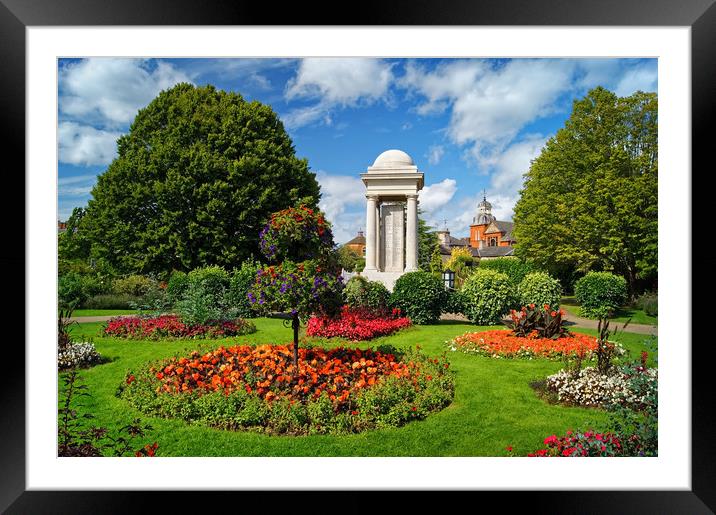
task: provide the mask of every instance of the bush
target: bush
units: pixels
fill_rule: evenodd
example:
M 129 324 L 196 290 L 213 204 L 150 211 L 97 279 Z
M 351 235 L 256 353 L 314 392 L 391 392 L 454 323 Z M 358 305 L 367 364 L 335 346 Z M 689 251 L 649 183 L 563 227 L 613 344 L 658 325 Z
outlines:
M 460 314 L 464 313 L 465 306 L 465 302 L 463 294 L 460 290 L 447 290 L 446 293 L 446 298 L 442 310 L 443 313 L 447 313 Z
M 464 302 L 464 313 L 472 323 L 480 325 L 498 324 L 503 316 L 508 313 L 515 300 L 513 292 L 513 287 L 507 275 L 490 269 L 479 269 L 467 279 L 461 291 Z
M 516 289 L 528 273 L 535 271 L 534 266 L 515 257 L 508 256 L 490 259 L 481 259 L 479 263 L 479 268 L 485 270 L 493 270 L 507 275 L 510 282 Z
M 554 339 L 560 338 L 568 335 L 568 331 L 562 318 L 564 311 L 560 309 L 554 308 L 546 304 L 539 306 L 532 304 L 528 304 L 527 306 L 523 306 L 520 311 L 512 310 L 510 316 L 510 321 L 507 325 L 517 337 L 534 337 Z
M 75 272 L 71 272 L 58 277 L 58 300 L 61 305 L 80 305 L 85 302 L 88 298 L 101 293 L 104 288 L 101 282 L 96 277 L 84 275 Z
M 540 307 L 548 304 L 552 309 L 557 309 L 561 300 L 562 292 L 561 286 L 558 280 L 543 272 L 533 272 L 526 275 L 524 279 L 519 284 L 518 291 L 519 301 L 522 306 L 527 306 L 533 304 Z
M 174 271 L 169 278 L 166 289 L 167 299 L 171 306 L 175 306 L 184 296 L 188 288 L 189 282 L 188 276 L 185 272 L 179 271 Z
M 586 317 L 595 318 L 610 317 L 625 301 L 627 297 L 627 284 L 624 278 L 608 272 L 590 272 L 575 283 L 575 296 L 581 308 L 581 314 Z
M 647 315 L 656 317 L 658 314 L 658 297 L 657 293 L 644 293 L 637 299 L 635 303 L 635 307 L 644 311 Z
M 228 290 L 226 293 L 226 303 L 233 315 L 243 318 L 252 318 L 256 316 L 255 311 L 251 308 L 251 304 L 248 297 L 248 293 L 255 281 L 257 272 L 260 268 L 259 264 L 253 261 L 246 261 L 242 263 L 240 268 L 234 270 L 230 277 Z
M 229 285 L 229 273 L 221 267 L 215 266 L 194 269 L 188 275 L 188 285 L 181 299 L 177 302 L 175 307 L 184 322 L 190 325 L 201 325 L 211 321 L 221 321 L 236 318 L 236 312 L 227 303 L 226 295 Z
M 438 321 L 447 296 L 444 286 L 441 280 L 428 272 L 422 271 L 416 271 L 407 273 L 399 277 L 390 296 L 390 303 L 392 307 L 399 309 L 416 324 L 432 324 Z
M 148 277 L 140 275 L 131 275 L 125 278 L 115 279 L 113 286 L 113 292 L 122 295 L 130 295 L 136 297 L 141 297 L 147 294 L 153 286 L 155 282 L 154 280 Z
M 343 292 L 345 301 L 348 306 L 355 309 L 367 310 L 379 314 L 387 312 L 390 299 L 390 293 L 384 285 L 377 281 L 369 281 L 364 278 L 359 276 L 355 276 L 348 281 Z
M 131 304 L 139 302 L 139 298 L 134 296 L 123 294 L 100 294 L 87 299 L 81 306 L 87 309 L 132 309 Z

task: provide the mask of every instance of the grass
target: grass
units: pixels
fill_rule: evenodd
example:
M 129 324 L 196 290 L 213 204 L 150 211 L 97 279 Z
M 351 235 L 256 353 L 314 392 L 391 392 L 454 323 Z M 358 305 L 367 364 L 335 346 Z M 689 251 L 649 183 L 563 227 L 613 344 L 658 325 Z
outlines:
M 411 422 L 403 427 L 344 436 L 269 436 L 258 433 L 223 431 L 176 420 L 147 417 L 114 395 L 127 370 L 139 370 L 152 360 L 186 353 L 199 347 L 210 348 L 241 342 L 262 343 L 287 343 L 291 337 L 291 330 L 284 328 L 280 320 L 256 318 L 257 332 L 243 337 L 204 341 L 132 341 L 98 336 L 102 323 L 74 324 L 72 333 L 92 337 L 99 351 L 109 362 L 81 371 L 81 375 L 92 396 L 83 400 L 83 410 L 94 414 L 92 425 L 108 427 L 112 433 L 136 417 L 140 417 L 154 428 L 141 443 L 159 442 L 158 456 L 507 456 L 506 446 L 513 445 L 515 455 L 524 455 L 540 447 L 545 436 L 571 429 L 606 429 L 609 414 L 599 410 L 551 405 L 539 399 L 529 384 L 559 370 L 563 363 L 544 360 L 506 360 L 449 352 L 451 367 L 456 375 L 456 392 L 453 404 L 423 420 Z M 364 348 L 387 344 L 405 348 L 419 344 L 427 354 L 438 355 L 446 350 L 445 341 L 464 332 L 489 329 L 460 323 L 447 322 L 432 326 L 414 326 L 396 334 L 360 344 L 330 340 L 308 340 L 327 346 L 352 345 Z M 617 338 L 636 358 L 645 347 L 643 335 L 624 333 Z M 580 329 L 583 333 L 596 334 L 594 330 Z
M 96 316 L 107 316 L 124 315 L 137 314 L 139 310 L 125 309 L 75 309 L 72 314 L 73 317 Z
M 651 325 L 655 326 L 658 325 L 658 317 L 646 314 L 643 310 L 627 306 L 625 306 L 618 309 L 614 316 L 608 320 L 624 323 L 631 318 L 631 323 L 638 324 Z M 581 314 L 581 310 L 579 305 L 574 297 L 563 297 L 560 306 L 570 313 L 576 316 L 586 318 Z

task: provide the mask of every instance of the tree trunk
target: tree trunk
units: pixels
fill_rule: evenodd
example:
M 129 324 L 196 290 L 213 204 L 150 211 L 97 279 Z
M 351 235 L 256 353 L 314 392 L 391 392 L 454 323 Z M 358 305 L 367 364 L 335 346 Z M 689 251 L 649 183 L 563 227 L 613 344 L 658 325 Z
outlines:
M 298 347 L 299 323 L 299 318 L 298 314 L 294 314 L 292 319 L 293 337 L 293 357 L 294 373 L 298 375 Z

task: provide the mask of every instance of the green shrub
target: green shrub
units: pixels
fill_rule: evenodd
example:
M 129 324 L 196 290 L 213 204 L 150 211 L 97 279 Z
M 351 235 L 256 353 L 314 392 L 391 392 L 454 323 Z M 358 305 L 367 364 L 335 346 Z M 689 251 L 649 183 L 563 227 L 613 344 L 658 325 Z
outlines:
M 497 271 L 506 275 L 514 288 L 517 288 L 527 274 L 536 270 L 534 266 L 515 257 L 509 256 L 490 259 L 480 259 L 479 266 L 480 269 Z
M 168 302 L 173 306 L 182 299 L 188 288 L 189 282 L 188 275 L 182 271 L 174 271 L 171 275 L 167 283 L 166 293 Z
M 75 272 L 71 272 L 58 277 L 58 300 L 61 305 L 68 305 L 73 302 L 75 306 L 81 305 L 89 298 L 103 292 L 104 287 L 98 278 L 92 276 L 82 275 Z
M 479 269 L 468 278 L 461 291 L 464 302 L 464 314 L 473 323 L 481 325 L 498 324 L 502 317 L 509 312 L 515 301 L 512 284 L 507 274 L 488 269 Z
M 139 302 L 139 298 L 134 296 L 121 294 L 101 294 L 88 298 L 81 306 L 86 309 L 132 309 L 131 304 Z
M 637 299 L 635 303 L 635 307 L 644 311 L 647 315 L 656 317 L 658 314 L 658 297 L 657 293 L 648 292 L 643 294 Z
M 361 309 L 367 309 L 373 311 L 383 311 L 387 310 L 390 300 L 390 293 L 382 283 L 377 281 L 369 281 L 364 278 L 356 275 L 347 282 L 343 292 L 346 304 L 352 308 Z
M 243 318 L 252 318 L 256 316 L 256 312 L 252 309 L 248 297 L 248 293 L 256 279 L 256 275 L 260 265 L 253 261 L 244 261 L 239 269 L 235 269 L 230 277 L 228 290 L 226 293 L 226 303 L 230 308 L 232 315 Z
M 446 300 L 442 309 L 442 313 L 447 313 L 460 314 L 464 313 L 465 306 L 465 301 L 462 292 L 459 290 L 448 290 L 446 296 Z
M 627 297 L 627 284 L 624 278 L 608 272 L 590 272 L 575 283 L 575 296 L 580 306 L 582 316 L 594 318 L 609 317 L 624 303 Z
M 229 274 L 224 268 L 217 266 L 209 266 L 192 270 L 188 275 L 188 285 L 181 299 L 177 302 L 175 307 L 183 322 L 191 325 L 198 324 L 205 324 L 210 321 L 232 320 L 237 317 L 237 309 L 228 304 Z
M 556 279 L 552 278 L 549 274 L 542 272 L 533 272 L 526 275 L 519 285 L 518 289 L 519 303 L 523 306 L 534 304 L 539 307 L 547 305 L 554 309 L 558 308 L 561 299 L 562 293 L 560 282 Z
M 131 275 L 125 278 L 115 279 L 113 286 L 113 292 L 122 295 L 129 295 L 137 297 L 141 297 L 147 294 L 152 288 L 156 281 L 148 277 L 140 275 Z
M 447 295 L 442 281 L 429 272 L 421 271 L 407 273 L 399 277 L 390 296 L 390 305 L 394 308 L 398 308 L 416 324 L 432 324 L 438 321 Z

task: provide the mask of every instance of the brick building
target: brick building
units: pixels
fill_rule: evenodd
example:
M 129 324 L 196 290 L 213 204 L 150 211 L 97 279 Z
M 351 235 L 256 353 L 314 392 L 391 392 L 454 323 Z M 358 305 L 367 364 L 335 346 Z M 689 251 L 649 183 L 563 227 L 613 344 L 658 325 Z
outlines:
M 512 234 L 513 222 L 498 221 L 491 212 L 491 205 L 483 195 L 483 199 L 478 205 L 477 212 L 470 227 L 470 236 L 465 238 L 455 238 L 451 236 L 447 228 L 437 232 L 442 257 L 444 262 L 448 260 L 454 247 L 464 247 L 469 249 L 475 258 L 493 258 L 513 255 L 513 245 L 515 241 Z

